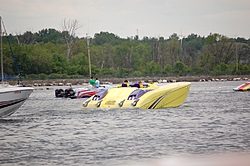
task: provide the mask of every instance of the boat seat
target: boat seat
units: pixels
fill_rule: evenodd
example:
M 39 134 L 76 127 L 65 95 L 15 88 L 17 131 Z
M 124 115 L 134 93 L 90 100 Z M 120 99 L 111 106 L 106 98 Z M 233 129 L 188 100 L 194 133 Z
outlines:
M 134 86 L 135 87 L 140 88 L 140 84 L 139 83 L 135 83 Z
M 147 91 L 140 89 L 136 89 L 136 90 L 132 92 L 129 96 L 127 100 L 133 100 L 137 99 L 143 95 L 148 92 L 149 91 Z
M 122 86 L 123 87 L 127 87 L 127 84 L 123 83 Z
M 102 90 L 101 90 L 95 94 L 95 95 L 92 100 L 101 100 L 104 96 L 105 98 L 106 92 L 107 94 L 108 89 L 104 89 Z

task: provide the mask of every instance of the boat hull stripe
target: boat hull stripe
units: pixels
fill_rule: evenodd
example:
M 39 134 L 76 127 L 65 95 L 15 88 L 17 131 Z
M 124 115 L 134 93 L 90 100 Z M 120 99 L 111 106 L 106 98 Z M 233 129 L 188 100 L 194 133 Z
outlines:
M 151 109 L 153 107 L 154 110 L 155 108 L 166 96 L 167 94 L 168 96 L 168 94 L 180 89 L 185 88 L 188 86 L 183 86 L 185 87 L 177 88 L 179 89 L 169 91 L 164 94 L 157 99 L 148 109 Z
M 19 103 L 25 100 L 26 99 L 17 99 L 19 100 L 8 101 L 0 103 L 0 109 L 11 106 L 12 105 L 18 104 Z

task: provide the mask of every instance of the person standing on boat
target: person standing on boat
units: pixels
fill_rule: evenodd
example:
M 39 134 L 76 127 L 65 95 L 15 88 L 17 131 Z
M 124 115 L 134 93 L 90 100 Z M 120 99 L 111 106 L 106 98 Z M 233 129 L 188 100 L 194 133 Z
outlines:
M 96 88 L 99 88 L 100 82 L 98 79 L 99 78 L 96 78 L 95 85 Z
M 124 87 L 129 87 L 129 84 L 127 80 L 125 80 L 123 84 L 122 85 L 122 86 L 127 85 Z
M 125 80 L 122 84 L 118 85 L 117 88 L 124 87 L 129 87 L 129 84 L 127 80 Z
M 93 77 L 91 77 L 90 82 L 91 87 L 93 88 L 95 85 L 95 81 Z
M 143 88 L 143 85 L 140 79 L 139 82 L 138 82 L 140 86 L 140 88 Z

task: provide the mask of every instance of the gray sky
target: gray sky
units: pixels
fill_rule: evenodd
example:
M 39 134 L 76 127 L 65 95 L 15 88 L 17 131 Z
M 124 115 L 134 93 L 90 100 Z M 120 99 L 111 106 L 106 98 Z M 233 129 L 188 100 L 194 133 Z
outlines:
M 93 37 L 95 33 L 100 33 L 101 31 L 113 33 L 123 38 L 125 38 L 139 34 L 140 39 L 145 36 L 152 37 L 162 37 L 167 38 L 174 33 L 181 35 L 181 30 L 184 37 L 192 33 L 207 37 L 210 33 L 217 33 L 231 37 L 239 37 L 250 38 L 250 0 L 0 0 L 0 14 L 2 17 L 8 33 L 13 33 L 17 32 L 22 33 L 26 31 L 38 32 L 40 30 L 47 28 L 53 28 L 62 31 L 62 19 L 77 19 L 82 26 L 77 32 L 78 37 L 86 36 L 86 33 Z

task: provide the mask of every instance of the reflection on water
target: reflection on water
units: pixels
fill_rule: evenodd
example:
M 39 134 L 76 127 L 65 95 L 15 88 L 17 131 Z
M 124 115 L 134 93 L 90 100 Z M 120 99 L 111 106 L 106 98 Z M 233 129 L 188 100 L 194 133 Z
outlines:
M 217 159 L 225 158 L 225 154 L 234 156 L 239 154 L 249 154 L 250 146 L 250 92 L 233 92 L 233 88 L 244 82 L 202 82 L 200 83 L 192 83 L 189 95 L 187 99 L 180 107 L 154 110 L 132 109 L 97 109 L 83 110 L 79 107 L 85 99 L 62 99 L 54 98 L 54 90 L 47 90 L 35 91 L 16 113 L 4 119 L 0 119 L 0 164 L 13 165 L 134 165 L 157 165 L 186 165 L 193 162 L 193 165 L 201 165 L 201 162 L 208 160 L 198 160 L 192 156 L 210 157 L 208 161 L 214 160 L 214 155 L 223 157 Z M 242 160 L 249 161 L 243 155 Z M 186 158 L 181 156 L 191 156 Z M 235 161 L 239 158 L 235 156 Z M 210 165 L 215 165 L 212 161 Z
M 24 121 L 24 119 L 10 119 L 4 118 L 6 119 L 0 119 L 0 123 L 19 123 Z

